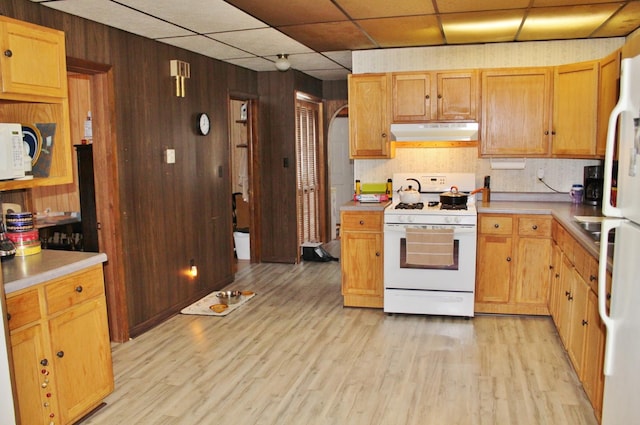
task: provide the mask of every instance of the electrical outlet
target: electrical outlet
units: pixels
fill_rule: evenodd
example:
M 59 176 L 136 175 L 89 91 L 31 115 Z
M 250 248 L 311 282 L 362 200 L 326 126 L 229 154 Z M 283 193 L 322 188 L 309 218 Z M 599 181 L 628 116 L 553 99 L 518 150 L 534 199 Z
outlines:
M 175 150 L 173 149 L 166 149 L 165 152 L 165 162 L 168 164 L 174 164 L 175 162 Z
M 542 168 L 538 168 L 537 173 L 537 178 L 539 179 L 543 179 L 544 177 L 544 169 Z

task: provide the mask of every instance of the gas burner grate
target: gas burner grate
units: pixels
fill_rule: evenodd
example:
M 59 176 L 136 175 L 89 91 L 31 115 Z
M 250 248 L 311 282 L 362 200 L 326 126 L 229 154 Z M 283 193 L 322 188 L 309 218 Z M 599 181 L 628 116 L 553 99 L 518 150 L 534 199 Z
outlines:
M 445 210 L 467 210 L 467 205 L 465 204 L 456 205 L 454 204 L 441 204 L 441 205 L 440 209 Z
M 404 203 L 400 202 L 402 203 L 397 204 L 395 208 L 396 209 L 423 209 L 424 207 L 424 203 L 420 202 L 416 203 Z

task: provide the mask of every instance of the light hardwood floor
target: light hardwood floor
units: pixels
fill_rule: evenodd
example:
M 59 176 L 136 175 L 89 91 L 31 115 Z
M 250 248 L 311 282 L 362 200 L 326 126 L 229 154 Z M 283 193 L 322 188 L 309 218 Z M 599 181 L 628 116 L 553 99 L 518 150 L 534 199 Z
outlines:
M 381 310 L 343 308 L 340 292 L 340 264 L 332 262 L 294 265 L 270 264 L 252 265 L 241 270 L 231 288 L 257 291 L 257 296 L 227 317 L 178 315 L 132 341 L 113 347 L 116 391 L 106 399 L 107 406 L 83 423 L 87 425 L 110 424 L 318 424 L 516 425 L 593 425 L 598 424 L 549 318 L 494 316 L 478 316 L 472 320 L 406 315 L 387 316 Z

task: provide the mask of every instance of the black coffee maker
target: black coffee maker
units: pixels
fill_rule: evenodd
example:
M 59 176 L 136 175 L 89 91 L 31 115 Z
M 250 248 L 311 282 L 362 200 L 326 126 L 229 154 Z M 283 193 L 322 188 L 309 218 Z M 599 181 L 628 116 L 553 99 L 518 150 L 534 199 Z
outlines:
M 603 189 L 603 165 L 595 165 L 593 166 L 584 166 L 584 192 L 583 203 L 589 205 L 602 205 Z

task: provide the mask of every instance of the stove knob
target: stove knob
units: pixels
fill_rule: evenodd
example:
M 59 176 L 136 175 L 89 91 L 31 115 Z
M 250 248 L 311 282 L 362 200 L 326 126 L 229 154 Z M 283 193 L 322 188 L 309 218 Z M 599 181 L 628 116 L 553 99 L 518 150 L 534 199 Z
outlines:
M 447 216 L 445 217 L 444 218 L 445 223 L 451 223 L 452 217 Z
M 411 216 L 408 216 L 407 218 L 409 223 L 413 223 L 415 221 L 415 217 Z
M 455 223 L 459 224 L 461 221 L 461 217 L 454 217 L 454 219 Z

